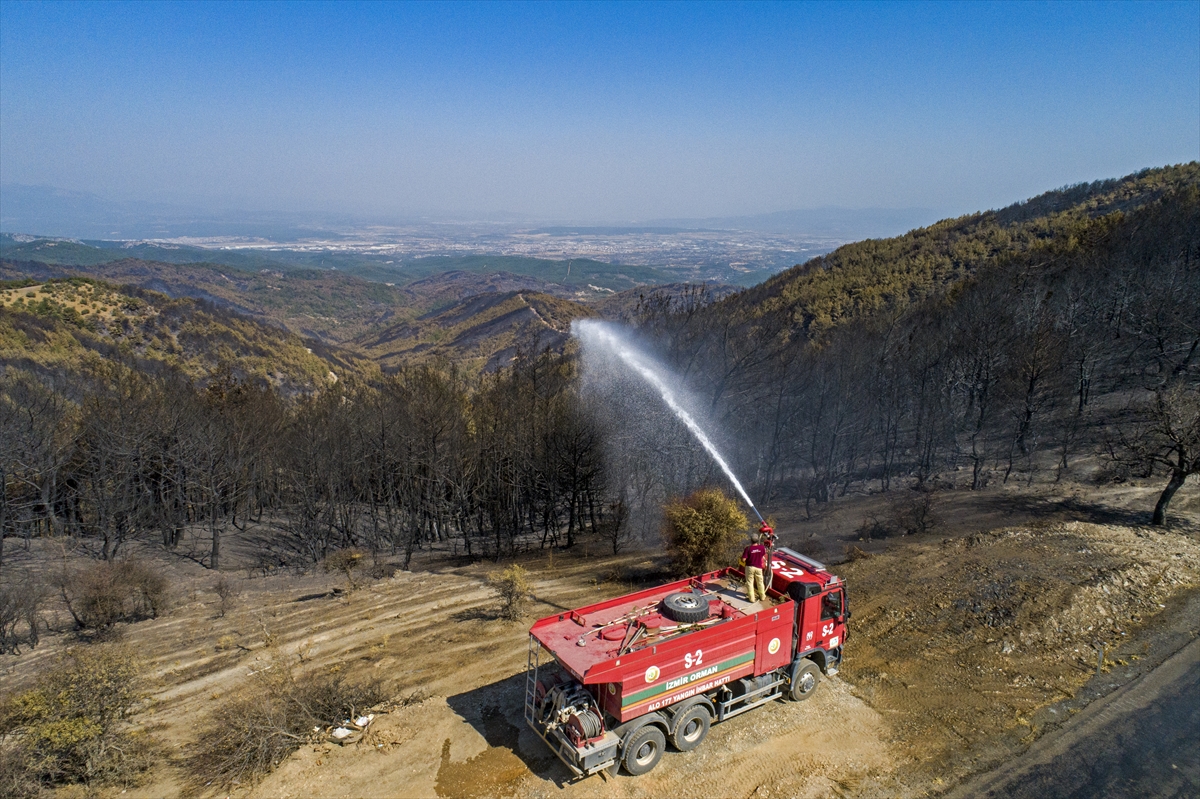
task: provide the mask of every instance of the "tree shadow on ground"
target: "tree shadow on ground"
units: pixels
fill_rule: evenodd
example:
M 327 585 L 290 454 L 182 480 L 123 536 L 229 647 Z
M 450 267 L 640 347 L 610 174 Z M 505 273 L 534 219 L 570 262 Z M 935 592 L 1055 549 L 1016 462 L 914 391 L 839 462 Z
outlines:
M 1057 521 L 1079 521 L 1095 524 L 1106 524 L 1136 527 L 1149 526 L 1152 514 L 1152 507 L 1135 509 L 1112 506 L 1099 501 L 1074 497 L 1046 497 L 1026 495 L 996 495 L 979 498 L 982 506 L 1012 512 L 1025 513 L 1036 520 Z M 1197 532 L 1200 528 L 1191 520 L 1178 514 L 1168 514 L 1166 526 L 1155 529 L 1177 532 Z
M 336 590 L 325 591 L 307 594 L 292 600 L 293 602 L 297 603 L 330 598 L 343 595 L 345 593 L 337 589 Z
M 567 612 L 572 609 L 559 603 L 531 593 L 530 597 L 534 603 L 548 606 L 562 612 Z
M 496 621 L 502 618 L 501 613 L 496 609 L 485 607 L 471 607 L 456 612 L 451 615 L 451 619 L 456 622 L 479 621 Z
M 444 741 L 436 788 L 438 796 L 514 796 L 528 775 L 555 783 L 560 789 L 573 779 L 573 775 L 524 721 L 524 699 L 527 677 L 524 672 L 447 698 L 447 705 L 483 737 L 489 747 L 482 752 L 459 763 L 452 760 L 452 741 L 448 738 Z

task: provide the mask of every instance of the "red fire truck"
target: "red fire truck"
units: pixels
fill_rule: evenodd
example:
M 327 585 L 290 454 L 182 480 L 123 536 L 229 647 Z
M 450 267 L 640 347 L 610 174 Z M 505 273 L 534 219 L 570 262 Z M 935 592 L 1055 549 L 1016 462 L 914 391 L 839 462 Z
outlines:
M 781 698 L 802 700 L 813 694 L 822 672 L 832 677 L 840 665 L 849 615 L 845 584 L 821 563 L 785 548 L 771 550 L 768 598 L 751 604 L 746 598 L 742 569 L 733 566 L 540 619 L 530 630 L 525 719 L 578 778 L 623 766 L 630 775 L 645 774 L 658 764 L 668 741 L 681 752 L 696 748 L 704 740 L 711 725 Z

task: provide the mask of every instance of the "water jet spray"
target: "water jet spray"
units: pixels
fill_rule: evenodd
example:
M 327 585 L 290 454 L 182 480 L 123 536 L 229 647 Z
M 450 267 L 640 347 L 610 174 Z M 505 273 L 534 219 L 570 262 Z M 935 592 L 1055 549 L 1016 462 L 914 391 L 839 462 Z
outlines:
M 720 467 L 739 494 L 758 518 L 764 529 L 770 529 L 746 491 L 723 457 L 704 431 L 683 406 L 655 366 L 635 348 L 615 332 L 611 324 L 594 320 L 577 320 L 572 325 L 575 335 L 585 344 L 591 343 L 600 346 L 617 357 L 632 371 L 653 387 L 667 406 L 688 429 Z

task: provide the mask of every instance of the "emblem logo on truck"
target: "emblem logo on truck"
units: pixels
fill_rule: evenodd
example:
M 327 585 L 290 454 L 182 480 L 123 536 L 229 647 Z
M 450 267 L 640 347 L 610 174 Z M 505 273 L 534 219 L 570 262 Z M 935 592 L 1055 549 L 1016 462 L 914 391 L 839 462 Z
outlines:
M 657 680 L 660 675 L 660 669 L 656 666 L 650 666 L 645 673 L 645 682 L 651 683 Z
M 768 652 L 772 655 L 776 654 L 780 648 L 780 639 L 776 637 L 772 639 L 769 643 L 768 648 Z

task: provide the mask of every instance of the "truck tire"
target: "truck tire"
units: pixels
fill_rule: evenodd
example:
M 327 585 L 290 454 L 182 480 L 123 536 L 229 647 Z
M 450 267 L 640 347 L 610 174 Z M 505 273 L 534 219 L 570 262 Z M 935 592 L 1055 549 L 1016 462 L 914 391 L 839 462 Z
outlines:
M 624 749 L 623 762 L 626 771 L 630 774 L 636 776 L 646 773 L 653 769 L 661 759 L 666 743 L 665 737 L 659 726 L 648 724 L 635 731 L 625 743 Z
M 691 592 L 678 592 L 667 595 L 661 602 L 661 613 L 670 620 L 681 623 L 694 623 L 702 621 L 709 617 L 710 611 L 708 600 L 701 595 Z
M 706 707 L 701 704 L 696 704 L 684 710 L 675 720 L 670 737 L 672 745 L 679 751 L 684 752 L 697 748 L 704 740 L 711 725 L 711 717 Z
M 810 697 L 815 691 L 820 679 L 820 670 L 815 662 L 805 659 L 797 666 L 791 680 L 788 695 L 792 701 L 802 701 Z

